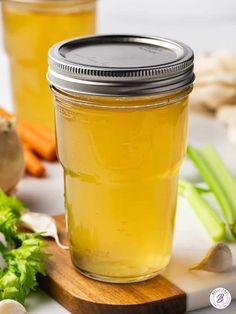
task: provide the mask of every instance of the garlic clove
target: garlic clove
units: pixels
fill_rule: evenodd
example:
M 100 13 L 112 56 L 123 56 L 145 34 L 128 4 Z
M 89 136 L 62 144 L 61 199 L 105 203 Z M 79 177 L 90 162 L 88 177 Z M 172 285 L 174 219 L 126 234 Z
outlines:
M 55 220 L 50 216 L 46 214 L 39 213 L 33 212 L 28 211 L 23 214 L 20 219 L 21 224 L 25 227 L 35 232 L 43 233 L 42 234 L 43 237 L 51 237 L 55 239 L 57 245 L 62 249 L 69 249 L 69 247 L 62 244 L 59 239 Z
M 197 263 L 190 267 L 189 270 L 200 270 L 219 273 L 228 271 L 232 268 L 233 264 L 233 258 L 232 253 L 230 249 L 226 244 L 222 243 L 218 243 L 218 244 L 210 248 L 200 262 Z
M 19 302 L 12 300 L 7 300 L 7 299 L 0 302 L 0 313 L 5 314 L 27 314 L 27 312 L 23 305 L 22 306 Z

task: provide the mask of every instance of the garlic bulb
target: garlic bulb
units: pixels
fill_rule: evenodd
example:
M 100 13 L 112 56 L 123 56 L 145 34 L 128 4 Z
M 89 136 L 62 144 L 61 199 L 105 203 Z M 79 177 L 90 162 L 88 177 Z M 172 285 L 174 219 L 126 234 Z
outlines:
M 7 299 L 0 302 L 0 313 L 5 314 L 27 314 L 26 310 L 19 302 L 12 300 L 7 300 Z
M 7 193 L 11 191 L 16 185 L 22 176 L 24 172 L 24 158 L 22 145 L 18 136 L 16 132 L 15 125 L 14 121 L 9 121 L 4 118 L 0 116 L 0 187 L 3 191 Z
M 218 244 L 212 247 L 208 250 L 203 258 L 197 263 L 189 268 L 191 270 L 201 270 L 211 272 L 215 272 L 217 273 L 229 271 L 232 268 L 233 264 L 233 258 L 232 253 L 230 249 L 226 244 L 222 243 L 218 243 Z

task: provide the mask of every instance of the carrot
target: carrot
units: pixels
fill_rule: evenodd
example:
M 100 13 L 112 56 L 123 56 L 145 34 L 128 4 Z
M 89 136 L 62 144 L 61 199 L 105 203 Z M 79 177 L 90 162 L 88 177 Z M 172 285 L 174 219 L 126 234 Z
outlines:
M 22 141 L 26 144 L 35 152 L 46 160 L 51 161 L 56 160 L 56 152 L 54 143 L 49 143 L 51 142 L 46 141 L 35 133 L 31 131 L 31 130 L 24 127 L 24 124 L 18 124 L 17 126 L 17 130 L 18 134 Z
M 24 126 L 28 129 L 35 133 L 46 141 L 53 143 L 55 146 L 55 136 L 53 131 L 49 128 L 43 127 L 37 124 L 29 123 L 25 123 L 24 121 Z M 18 122 L 21 123 L 23 124 L 23 122 Z
M 39 126 L 37 126 L 32 123 L 28 123 L 20 121 L 17 124 L 17 132 L 22 141 L 32 150 L 37 153 L 41 157 L 45 159 L 45 160 L 52 161 L 56 160 L 55 138 L 53 132 L 49 129 Z M 0 115 L 4 116 L 5 118 L 10 119 L 15 116 L 6 111 L 2 108 L 0 108 Z
M 25 163 L 26 171 L 30 174 L 34 176 L 39 177 L 43 176 L 45 172 L 45 167 L 40 161 L 34 153 L 35 152 L 40 156 L 47 160 L 51 161 L 56 159 L 55 143 L 55 139 L 53 131 L 48 128 L 45 128 L 41 126 L 36 125 L 32 123 L 28 123 L 21 121 L 17 121 L 17 132 L 19 136 L 23 143 Z M 7 112 L 7 111 L 0 107 L 0 115 L 6 118 L 6 119 L 10 119 L 15 118 L 13 114 Z
M 6 111 L 2 108 L 0 106 L 0 115 L 7 119 L 10 119 L 14 117 L 14 116 Z
M 40 136 L 46 140 L 53 142 L 55 142 L 55 136 L 53 130 L 49 129 L 51 128 L 44 127 L 40 125 L 26 122 L 19 121 L 18 123 L 23 125 L 21 126 L 29 129 Z M 6 119 L 10 119 L 14 117 L 14 116 L 15 115 L 11 114 L 2 108 L 0 106 L 0 115 L 6 118 Z
M 45 169 L 43 165 L 40 161 L 26 145 L 24 145 L 24 154 L 26 171 L 30 174 L 37 177 L 41 177 L 44 175 L 45 171 Z

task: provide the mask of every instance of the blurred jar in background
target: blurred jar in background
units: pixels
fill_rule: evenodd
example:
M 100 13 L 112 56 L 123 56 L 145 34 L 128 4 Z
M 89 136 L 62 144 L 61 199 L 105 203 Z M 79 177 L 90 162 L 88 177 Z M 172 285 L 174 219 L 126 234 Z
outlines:
M 10 60 L 11 79 L 13 99 L 17 118 L 49 127 L 53 127 L 53 111 L 52 96 L 46 80 L 47 64 L 47 56 L 49 47 L 55 43 L 64 39 L 95 33 L 96 15 L 96 0 L 38 0 L 27 0 L 23 1 L 19 0 L 2 0 L 2 6 L 4 33 L 4 44 Z

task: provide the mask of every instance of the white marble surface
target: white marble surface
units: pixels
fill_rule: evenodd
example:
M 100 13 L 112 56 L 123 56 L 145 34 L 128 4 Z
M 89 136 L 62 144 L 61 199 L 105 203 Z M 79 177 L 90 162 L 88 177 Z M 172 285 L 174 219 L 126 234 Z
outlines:
M 236 44 L 233 37 L 236 32 L 236 4 L 235 0 L 216 1 L 212 0 L 201 1 L 197 0 L 162 1 L 158 0 L 99 0 L 98 28 L 100 33 L 123 33 L 127 32 L 134 33 L 155 34 L 177 39 L 188 43 L 197 53 L 203 51 L 212 51 L 216 49 L 228 49 L 236 52 Z M 165 274 L 166 277 L 174 279 L 182 288 L 186 288 L 190 291 L 197 293 L 205 282 L 218 286 L 223 278 L 206 278 L 199 274 L 186 275 L 186 263 L 192 262 L 200 255 L 208 241 L 206 236 L 191 211 L 179 207 L 178 211 L 174 247 L 173 259 Z M 63 190 L 61 176 L 61 169 L 57 165 L 53 165 L 48 168 L 48 177 L 43 182 L 27 177 L 20 183 L 18 192 L 20 197 L 33 209 L 53 213 L 63 212 Z M 225 131 L 212 119 L 194 116 L 190 120 L 190 126 L 189 141 L 195 144 L 201 144 L 205 142 L 210 142 L 217 146 L 232 171 L 236 174 L 235 154 L 236 148 L 230 145 L 226 137 Z M 33 293 L 26 303 L 30 314 L 40 314 L 44 313 L 57 314 L 65 314 L 69 312 L 43 293 Z M 8 108 L 12 108 L 6 56 L 0 48 L 0 103 Z M 208 301 L 209 297 L 209 284 L 199 299 L 188 298 L 188 305 L 192 308 Z M 197 174 L 189 163 L 185 163 L 182 169 L 182 175 L 194 178 Z M 181 217 L 186 217 L 190 236 L 187 242 L 181 243 L 185 226 Z M 213 308 L 209 307 L 192 313 L 197 314 L 210 314 L 219 312 Z M 227 314 L 236 313 L 236 301 L 223 312 Z M 194 253 L 189 254 L 188 250 L 193 248 L 191 244 L 195 240 Z M 236 293 L 236 283 L 231 289 L 231 293 Z M 178 274 L 174 273 L 176 268 L 172 265 L 178 265 Z M 231 274 L 228 279 L 229 282 L 236 274 Z M 203 246 L 198 245 L 202 242 Z

